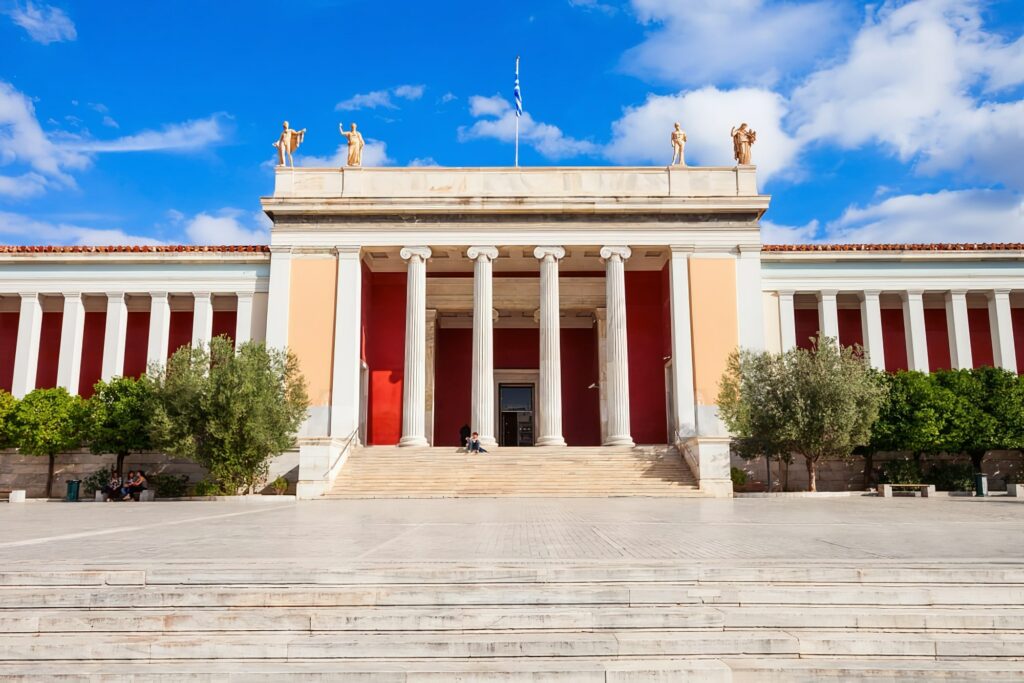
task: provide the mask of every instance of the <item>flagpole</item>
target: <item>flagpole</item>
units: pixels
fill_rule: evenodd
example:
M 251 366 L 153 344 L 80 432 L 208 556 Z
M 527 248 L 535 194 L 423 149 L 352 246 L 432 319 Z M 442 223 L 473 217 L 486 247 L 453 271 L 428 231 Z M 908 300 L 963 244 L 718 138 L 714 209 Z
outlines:
M 518 101 L 515 106 L 517 107 L 515 121 L 515 142 L 514 163 L 514 167 L 518 168 L 519 164 L 518 165 L 519 131 L 519 122 L 520 116 L 518 107 L 519 107 Z M 519 57 L 517 54 L 515 67 L 516 85 L 516 94 L 518 97 L 518 92 L 519 84 L 518 80 L 519 74 Z
M 515 142 L 515 157 L 514 166 L 518 168 L 518 158 L 519 136 L 519 118 L 520 117 L 516 116 Z

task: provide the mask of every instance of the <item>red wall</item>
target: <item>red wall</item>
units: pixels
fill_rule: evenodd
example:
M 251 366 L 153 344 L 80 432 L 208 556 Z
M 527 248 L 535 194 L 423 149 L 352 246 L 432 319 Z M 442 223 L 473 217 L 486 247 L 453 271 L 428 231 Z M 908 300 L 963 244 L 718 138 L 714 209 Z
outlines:
M 459 431 L 462 426 L 470 423 L 471 413 L 472 341 L 472 330 L 468 328 L 438 328 L 437 333 L 435 359 L 434 445 L 459 447 Z
M 569 446 L 600 446 L 600 391 L 589 386 L 598 382 L 597 363 L 597 327 L 585 328 L 565 328 L 560 331 L 563 421 L 563 436 Z
M 839 339 L 841 346 L 851 346 L 858 345 L 863 346 L 863 330 L 861 320 L 861 311 L 857 308 L 848 309 L 842 308 L 838 310 L 838 319 Z
M 38 360 L 36 382 L 36 388 L 56 388 L 63 312 L 44 312 L 42 318 L 40 346 Z
M 1024 308 L 1011 308 L 1011 314 L 1017 366 L 1019 374 L 1024 374 Z
M 631 436 L 636 443 L 649 444 L 666 443 L 667 439 L 663 346 L 662 333 L 662 273 L 658 271 L 626 271 L 625 278 L 630 397 L 630 420 Z
M 945 369 L 950 369 L 951 365 L 946 313 L 945 309 L 934 309 L 926 308 L 924 312 L 926 337 L 929 369 L 933 371 Z
M 367 443 L 381 445 L 395 445 L 401 437 L 402 391 L 404 363 L 406 285 L 406 273 L 371 273 L 370 278 L 371 288 L 370 303 L 373 313 L 368 319 L 366 339 L 366 360 L 369 370 L 369 386 L 367 428 Z
M 794 317 L 796 340 L 796 344 L 797 348 L 808 350 L 812 347 L 812 339 L 816 338 L 819 326 L 819 319 L 817 309 L 796 308 L 794 311 Z
M 187 346 L 191 344 L 193 319 L 193 311 L 171 311 L 168 350 L 168 358 L 172 355 L 182 346 Z
M 106 316 L 106 311 L 85 312 L 84 327 L 84 332 L 78 392 L 83 397 L 87 398 L 93 395 L 93 386 L 101 378 Z
M 885 369 L 890 372 L 908 369 L 908 361 L 902 308 L 882 308 L 881 316 L 885 362 Z
M 988 312 L 988 308 L 968 308 L 968 322 L 974 367 L 994 366 L 994 356 Z
M 234 345 L 234 338 L 236 331 L 237 311 L 213 311 L 212 326 L 212 337 L 225 336 L 232 340 L 232 345 Z
M 127 316 L 126 335 L 126 346 L 123 371 L 123 375 L 127 377 L 138 377 L 146 372 L 150 315 L 150 311 L 129 311 Z
M 0 389 L 10 393 L 13 386 L 13 377 L 20 312 L 5 312 L 0 314 Z
M 494 333 L 494 369 L 539 369 L 539 328 L 495 328 Z

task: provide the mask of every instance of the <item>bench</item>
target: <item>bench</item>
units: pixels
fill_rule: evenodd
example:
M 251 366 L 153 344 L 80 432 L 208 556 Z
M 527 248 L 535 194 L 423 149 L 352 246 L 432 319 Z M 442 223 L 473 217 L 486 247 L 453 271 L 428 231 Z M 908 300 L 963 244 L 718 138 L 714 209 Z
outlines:
M 148 489 L 138 493 L 138 502 L 151 502 L 155 500 L 155 489 Z M 95 491 L 95 500 L 98 502 L 104 502 L 109 498 L 106 494 L 99 490 Z
M 910 492 L 916 496 L 927 497 L 934 497 L 936 493 L 935 485 L 925 484 L 879 484 L 877 488 L 879 497 L 893 497 L 894 492 Z

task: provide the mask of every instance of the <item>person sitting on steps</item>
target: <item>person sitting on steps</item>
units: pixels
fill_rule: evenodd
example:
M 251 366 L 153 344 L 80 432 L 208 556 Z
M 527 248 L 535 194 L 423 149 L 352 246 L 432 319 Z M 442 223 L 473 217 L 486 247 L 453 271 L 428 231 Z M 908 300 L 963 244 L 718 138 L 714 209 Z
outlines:
M 122 485 L 122 479 L 116 471 L 112 471 L 109 478 L 107 485 L 102 488 L 101 491 L 106 497 L 107 502 L 115 500 L 118 496 L 119 498 Z
M 468 442 L 468 446 L 469 452 L 474 453 L 485 453 L 487 452 L 482 446 L 480 441 L 478 432 L 472 432 L 472 433 Z
M 136 500 L 136 496 L 147 489 L 147 481 L 142 471 L 131 472 L 122 489 L 123 495 L 122 501 L 129 501 Z

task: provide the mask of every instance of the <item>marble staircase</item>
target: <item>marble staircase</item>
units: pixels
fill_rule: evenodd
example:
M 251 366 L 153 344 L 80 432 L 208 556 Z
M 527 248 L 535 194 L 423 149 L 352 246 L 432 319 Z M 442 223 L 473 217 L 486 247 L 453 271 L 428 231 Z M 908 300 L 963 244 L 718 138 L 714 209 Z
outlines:
M 326 498 L 398 498 L 536 496 L 541 497 L 610 496 L 697 496 L 701 494 L 691 471 L 676 449 L 664 446 L 614 447 L 567 447 L 495 448 L 484 454 L 471 454 L 452 448 L 407 448 L 374 446 L 356 449 L 349 457 Z
M 717 566 L 675 562 L 535 563 L 497 565 L 402 564 L 316 569 L 281 563 L 219 569 L 182 563 L 89 570 L 0 570 L 0 681 L 278 681 L 293 678 L 338 681 L 540 681 L 621 682 L 699 680 L 725 683 L 751 681 L 892 680 L 1020 681 L 1024 672 L 1024 566 L 991 564 L 762 564 Z

